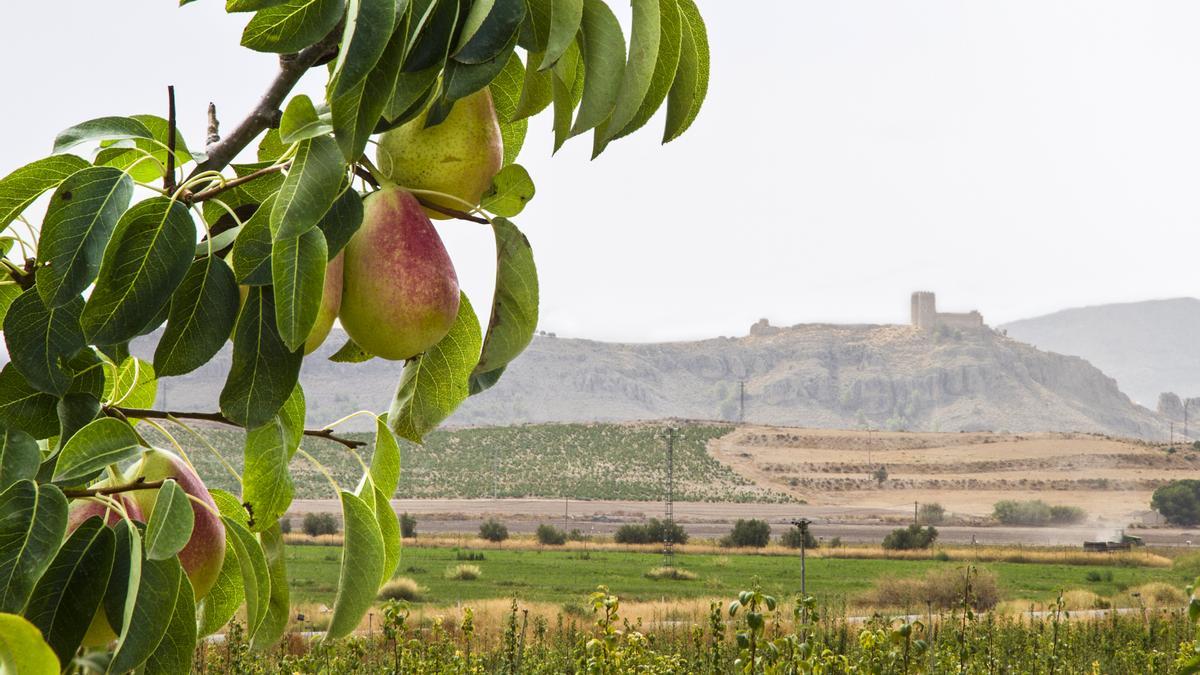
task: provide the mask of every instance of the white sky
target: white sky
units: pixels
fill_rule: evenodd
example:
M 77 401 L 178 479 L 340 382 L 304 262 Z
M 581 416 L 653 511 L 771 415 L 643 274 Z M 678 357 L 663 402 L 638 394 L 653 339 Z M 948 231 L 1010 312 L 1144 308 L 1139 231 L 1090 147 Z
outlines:
M 531 239 L 540 268 L 543 328 L 567 336 L 638 341 L 740 335 L 761 315 L 779 324 L 813 321 L 906 322 L 909 291 L 933 289 L 946 311 L 978 308 L 992 324 L 1079 305 L 1200 294 L 1196 260 L 1200 214 L 1200 3 L 1027 0 L 997 2 L 700 0 L 712 43 L 713 71 L 708 101 L 691 132 L 660 148 L 661 118 L 589 163 L 590 137 L 574 139 L 552 160 L 549 112 L 535 118 L 521 159 L 537 182 L 538 196 L 516 221 Z M 236 46 L 246 15 L 226 16 L 221 0 L 201 0 L 181 9 L 169 0 L 52 0 L 0 3 L 0 71 L 1 174 L 47 154 L 56 131 L 94 116 L 165 112 L 165 86 L 176 84 L 182 129 L 193 147 L 203 143 L 205 104 L 215 100 L 227 130 L 251 106 L 274 73 L 275 58 Z M 481 306 L 490 299 L 493 254 L 489 233 L 465 222 L 440 225 L 467 293 Z M 323 82 L 310 77 L 305 90 L 317 92 Z M 629 11 L 622 0 L 609 1 L 619 13 Z

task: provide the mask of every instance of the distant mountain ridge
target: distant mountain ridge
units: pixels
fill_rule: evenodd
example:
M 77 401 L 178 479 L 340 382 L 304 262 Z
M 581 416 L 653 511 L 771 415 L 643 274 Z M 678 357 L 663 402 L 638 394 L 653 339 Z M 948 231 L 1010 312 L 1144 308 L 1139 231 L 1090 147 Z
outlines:
M 1069 309 L 1003 325 L 1009 336 L 1045 350 L 1082 357 L 1116 380 L 1123 391 L 1136 401 L 1147 406 L 1153 406 L 1163 392 L 1174 392 L 1183 397 L 1200 396 L 1200 298 L 1175 298 L 1162 300 L 1109 304 Z

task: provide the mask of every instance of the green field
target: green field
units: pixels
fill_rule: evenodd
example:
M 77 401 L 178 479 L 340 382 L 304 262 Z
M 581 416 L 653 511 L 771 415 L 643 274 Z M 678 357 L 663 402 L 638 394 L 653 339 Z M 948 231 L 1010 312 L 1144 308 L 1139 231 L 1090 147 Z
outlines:
M 658 500 L 663 497 L 663 470 L 666 452 L 666 423 L 638 424 L 544 424 L 437 431 L 430 434 L 424 446 L 403 443 L 401 480 L 396 496 L 402 498 L 535 497 L 585 499 Z M 758 488 L 707 454 L 706 443 L 731 431 L 728 425 L 679 424 L 674 443 L 675 498 L 682 501 L 784 501 L 787 496 Z M 343 446 L 327 441 L 308 439 L 303 447 L 327 467 L 341 486 L 354 486 L 362 472 L 358 463 Z M 196 437 L 171 429 L 208 485 L 239 493 L 236 482 Z M 326 479 L 299 455 L 291 463 L 297 498 L 336 498 Z M 231 429 L 194 427 L 240 473 L 244 433 Z M 369 434 L 347 434 L 353 438 L 370 441 Z M 371 447 L 358 450 L 369 462 Z
M 603 583 L 624 600 L 647 601 L 667 598 L 732 597 L 758 579 L 765 591 L 787 598 L 800 592 L 799 557 L 736 554 L 726 555 L 692 554 L 676 555 L 676 565 L 699 575 L 694 581 L 658 581 L 645 578 L 645 572 L 663 563 L 662 554 L 604 551 L 484 550 L 485 560 L 469 562 L 480 567 L 483 576 L 473 581 L 446 580 L 445 570 L 458 564 L 458 549 L 406 547 L 397 576 L 409 577 L 427 589 L 423 600 L 434 605 L 515 596 L 522 600 L 574 604 Z M 978 567 L 996 573 L 1004 599 L 1052 600 L 1060 590 L 1086 589 L 1107 597 L 1134 586 L 1161 580 L 1181 588 L 1194 578 L 1194 570 L 1183 565 L 1172 568 L 1110 567 L 1020 563 L 979 563 Z M 917 577 L 934 568 L 963 569 L 963 562 L 856 559 L 808 559 L 807 566 L 808 592 L 827 602 L 836 602 L 866 591 L 880 576 Z M 288 565 L 294 602 L 332 603 L 339 568 L 340 548 L 329 546 L 288 546 Z M 1088 581 L 1088 573 L 1103 570 L 1102 581 Z

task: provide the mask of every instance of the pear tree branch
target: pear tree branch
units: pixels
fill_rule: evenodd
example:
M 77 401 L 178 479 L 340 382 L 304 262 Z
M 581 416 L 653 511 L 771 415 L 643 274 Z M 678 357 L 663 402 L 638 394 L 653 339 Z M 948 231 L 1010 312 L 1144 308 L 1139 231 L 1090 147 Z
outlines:
M 130 483 L 122 485 L 91 488 L 78 488 L 61 490 L 66 498 L 80 498 L 101 495 L 111 495 L 125 492 L 148 489 L 159 489 L 164 484 L 164 480 L 148 481 L 143 477 L 139 477 Z
M 103 409 L 106 415 L 121 418 L 148 419 L 189 419 L 207 421 L 242 428 L 241 426 L 218 412 L 174 411 L 110 406 Z M 334 433 L 332 429 L 304 429 L 303 434 L 310 437 L 321 438 L 335 442 L 352 449 L 365 446 L 366 442 L 345 438 Z

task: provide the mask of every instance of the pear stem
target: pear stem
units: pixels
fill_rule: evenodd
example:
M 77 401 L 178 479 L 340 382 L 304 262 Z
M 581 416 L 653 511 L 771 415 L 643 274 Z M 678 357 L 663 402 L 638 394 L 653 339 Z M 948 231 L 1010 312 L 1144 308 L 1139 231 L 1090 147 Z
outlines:
M 130 408 L 110 406 L 104 409 L 105 414 L 116 417 L 121 417 L 141 419 L 169 419 L 173 418 L 202 420 L 237 427 L 242 427 L 219 412 L 173 411 L 164 411 L 152 409 Z M 364 446 L 368 443 L 338 436 L 330 429 L 305 429 L 303 434 L 307 436 L 322 438 L 335 442 L 352 449 Z
M 90 488 L 66 489 L 62 491 L 66 498 L 80 498 L 101 495 L 109 495 L 132 491 L 147 489 L 159 489 L 164 484 L 164 480 L 146 481 L 144 477 L 139 477 L 131 483 L 123 485 Z

